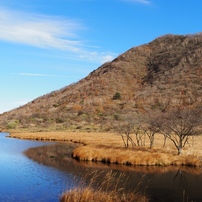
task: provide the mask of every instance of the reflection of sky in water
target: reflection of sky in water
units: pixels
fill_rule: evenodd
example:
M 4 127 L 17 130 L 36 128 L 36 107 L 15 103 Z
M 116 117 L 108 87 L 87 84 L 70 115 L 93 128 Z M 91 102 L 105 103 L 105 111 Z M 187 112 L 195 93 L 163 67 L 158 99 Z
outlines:
M 59 201 L 59 197 L 64 190 L 72 185 L 71 176 L 64 173 L 53 168 L 44 166 L 36 163 L 26 157 L 21 152 L 30 147 L 34 147 L 46 144 L 48 143 L 32 141 L 27 141 L 7 138 L 6 139 L 2 133 L 0 136 L 0 200 L 5 202 L 10 201 L 27 201 L 51 201 L 49 202 Z

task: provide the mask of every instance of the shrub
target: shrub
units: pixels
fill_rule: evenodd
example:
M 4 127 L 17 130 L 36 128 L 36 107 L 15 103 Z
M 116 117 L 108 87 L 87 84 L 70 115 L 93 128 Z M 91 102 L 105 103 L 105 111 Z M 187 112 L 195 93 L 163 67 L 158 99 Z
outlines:
M 115 100 L 117 100 L 121 99 L 121 96 L 119 92 L 116 92 L 113 97 L 112 99 Z
M 116 113 L 113 115 L 113 116 L 115 120 L 120 120 L 120 115 Z
M 18 122 L 19 121 L 16 120 L 8 122 L 7 127 L 5 128 L 10 129 L 15 129 L 18 123 Z

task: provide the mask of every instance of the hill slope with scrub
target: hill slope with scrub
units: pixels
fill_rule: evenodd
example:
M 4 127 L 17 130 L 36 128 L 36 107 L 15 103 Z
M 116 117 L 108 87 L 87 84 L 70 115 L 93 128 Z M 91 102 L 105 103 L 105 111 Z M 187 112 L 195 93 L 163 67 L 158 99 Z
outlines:
M 156 110 L 163 111 L 168 107 L 181 106 L 194 106 L 201 105 L 202 97 L 202 34 L 194 35 L 166 35 L 158 38 L 147 44 L 132 48 L 124 53 L 120 55 L 111 62 L 107 62 L 92 72 L 86 77 L 79 81 L 63 88 L 42 96 L 18 108 L 0 115 L 0 127 L 6 129 L 27 129 L 35 131 L 52 130 L 107 131 L 111 130 L 113 122 L 121 120 L 124 115 L 131 113 L 143 114 L 148 111 L 152 111 Z

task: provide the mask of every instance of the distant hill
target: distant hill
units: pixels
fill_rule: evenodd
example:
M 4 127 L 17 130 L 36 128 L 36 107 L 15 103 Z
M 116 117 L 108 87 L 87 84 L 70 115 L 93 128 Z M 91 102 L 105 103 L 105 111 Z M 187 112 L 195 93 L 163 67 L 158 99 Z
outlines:
M 190 35 L 173 35 L 169 34 L 158 38 L 151 42 L 137 47 L 134 47 L 122 54 L 112 61 L 104 64 L 92 72 L 85 78 L 76 83 L 42 96 L 21 107 L 0 115 L 0 126 L 8 129 L 17 128 L 22 128 L 32 130 L 77 130 L 100 131 L 106 131 L 111 129 L 111 124 L 116 120 L 121 119 L 122 115 L 130 113 L 144 113 L 149 110 L 164 110 L 168 107 L 192 105 L 200 105 L 202 102 L 202 34 Z

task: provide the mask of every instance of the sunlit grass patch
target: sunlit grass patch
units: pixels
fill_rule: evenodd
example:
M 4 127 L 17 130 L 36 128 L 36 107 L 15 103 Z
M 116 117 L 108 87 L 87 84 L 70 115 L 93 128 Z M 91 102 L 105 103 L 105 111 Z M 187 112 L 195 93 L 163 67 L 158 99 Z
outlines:
M 72 154 L 73 158 L 74 158 L 81 161 L 91 161 L 109 163 L 113 163 L 118 164 L 147 166 L 168 166 L 172 165 L 177 166 L 181 165 L 184 166 L 191 166 L 195 167 L 197 166 L 201 166 L 201 159 L 196 156 L 184 155 L 180 156 L 172 153 L 173 152 L 161 152 L 161 149 L 156 149 L 152 150 L 152 149 L 145 151 L 145 149 L 138 148 L 134 149 L 119 148 L 115 147 L 97 146 L 96 147 L 91 145 L 92 146 L 87 146 L 79 147 L 74 150 Z

